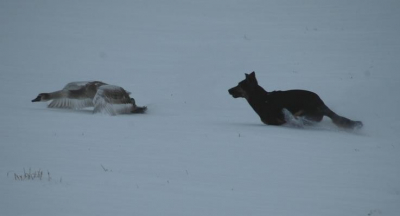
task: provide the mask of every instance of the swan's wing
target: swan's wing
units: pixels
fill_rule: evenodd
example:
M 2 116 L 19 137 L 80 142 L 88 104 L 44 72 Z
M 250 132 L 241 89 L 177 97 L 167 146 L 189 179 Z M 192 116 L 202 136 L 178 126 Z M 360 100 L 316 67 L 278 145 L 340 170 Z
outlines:
M 100 86 L 97 91 L 96 96 L 101 97 L 108 103 L 115 104 L 126 104 L 131 103 L 131 100 L 128 93 L 121 87 L 112 85 L 102 85 L 104 86 Z
M 66 85 L 63 89 L 64 90 L 77 90 L 84 86 L 88 83 L 92 81 L 79 81 L 77 82 L 71 82 Z
M 71 82 L 66 85 L 63 89 L 64 90 L 77 90 L 83 87 L 84 86 L 85 86 L 89 83 L 95 84 L 97 87 L 102 85 L 106 85 L 107 84 L 99 81 L 78 81 L 76 82 Z
M 110 85 L 104 85 L 99 87 L 96 94 L 93 99 L 94 109 L 94 113 L 100 112 L 102 113 L 106 113 L 111 115 L 124 114 L 130 113 L 132 109 L 132 104 L 129 95 L 122 87 Z
M 93 88 L 98 88 L 99 86 L 106 85 L 105 83 L 98 81 L 79 81 L 77 82 L 71 82 L 66 85 L 63 89 L 62 91 L 69 92 L 74 92 L 79 91 L 78 95 L 79 94 L 82 94 L 82 96 L 76 98 L 78 99 L 73 99 L 65 97 L 64 98 L 54 99 L 48 106 L 48 107 L 53 108 L 59 108 L 78 109 L 82 109 L 86 107 L 93 107 L 93 101 L 91 97 L 86 94 L 91 91 L 87 89 L 88 84 L 89 85 L 95 87 Z M 93 94 L 94 96 L 94 91 Z
M 102 103 L 99 103 L 94 105 L 94 107 L 95 107 L 93 111 L 95 113 L 100 113 L 112 115 L 127 114 L 132 113 L 132 104 L 116 104 Z
M 93 106 L 93 103 L 91 99 L 72 99 L 65 97 L 61 98 L 52 100 L 50 104 L 47 106 L 50 108 L 57 108 L 76 109 L 80 109 Z M 87 84 L 90 82 L 88 81 L 80 81 L 76 82 L 70 82 L 61 90 L 67 92 L 73 90 L 73 91 L 81 89 Z
M 47 106 L 50 108 L 58 108 L 77 109 L 82 109 L 86 107 L 93 107 L 93 103 L 92 99 L 88 98 L 84 99 L 76 99 L 63 98 L 59 99 L 55 99 Z

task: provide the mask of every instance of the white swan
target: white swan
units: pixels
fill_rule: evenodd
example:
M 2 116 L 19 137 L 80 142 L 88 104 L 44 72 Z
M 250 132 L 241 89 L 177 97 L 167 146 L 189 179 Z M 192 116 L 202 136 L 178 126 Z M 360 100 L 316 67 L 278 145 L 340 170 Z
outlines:
M 80 109 L 87 107 L 94 107 L 94 113 L 100 112 L 112 115 L 134 113 L 144 113 L 147 107 L 140 107 L 136 106 L 135 100 L 129 97 L 130 92 L 128 92 L 121 87 L 107 84 L 99 81 L 83 81 L 79 82 L 73 82 L 69 83 L 61 90 L 48 93 L 41 93 L 31 102 L 44 102 L 52 100 L 48 106 L 51 108 L 57 108 Z

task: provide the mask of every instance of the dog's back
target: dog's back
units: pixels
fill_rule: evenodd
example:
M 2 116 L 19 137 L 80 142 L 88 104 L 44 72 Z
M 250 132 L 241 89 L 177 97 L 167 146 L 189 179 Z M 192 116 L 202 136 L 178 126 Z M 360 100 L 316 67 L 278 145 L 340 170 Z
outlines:
M 318 107 L 321 107 L 325 105 L 318 95 L 313 92 L 304 90 L 289 90 L 287 91 L 274 91 L 268 93 L 268 98 L 266 103 L 281 109 L 285 108 L 294 113 L 295 113 L 301 110 L 313 110 Z

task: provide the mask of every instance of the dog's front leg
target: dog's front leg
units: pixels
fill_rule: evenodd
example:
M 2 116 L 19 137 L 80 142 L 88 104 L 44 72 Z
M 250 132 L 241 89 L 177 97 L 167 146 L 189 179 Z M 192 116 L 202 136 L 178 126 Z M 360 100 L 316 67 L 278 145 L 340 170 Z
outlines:
M 286 123 L 283 113 L 279 111 L 272 111 L 270 110 L 267 115 L 265 115 L 261 117 L 261 121 L 265 124 L 270 125 L 276 125 L 278 126 Z
M 265 124 L 270 125 L 274 125 L 278 126 L 286 123 L 287 122 L 281 119 L 277 118 L 272 120 L 271 119 L 267 120 L 265 119 L 261 119 L 261 121 Z

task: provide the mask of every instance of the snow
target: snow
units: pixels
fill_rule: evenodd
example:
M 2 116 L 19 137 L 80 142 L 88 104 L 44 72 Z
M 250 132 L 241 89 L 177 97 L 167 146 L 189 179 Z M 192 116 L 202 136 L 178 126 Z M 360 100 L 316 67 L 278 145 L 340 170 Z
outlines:
M 400 108 L 400 40 L 400 2 L 396 0 L 361 0 L 345 1 L 285 0 L 155 1 L 78 1 L 0 0 L 0 135 L 1 139 L 0 164 L 0 215 L 7 215 L 289 215 L 319 216 L 348 215 L 357 216 L 400 215 L 400 116 L 397 112 Z M 244 74 L 255 70 L 260 85 L 269 90 L 305 89 L 317 92 L 332 110 L 351 119 L 364 121 L 364 128 L 354 132 L 339 130 L 326 118 L 319 125 L 300 128 L 264 126 L 245 100 L 232 98 L 226 91 L 244 78 Z M 112 116 L 93 113 L 89 110 L 76 111 L 47 108 L 45 103 L 30 103 L 39 93 L 59 90 L 70 81 L 97 80 L 120 86 L 131 92 L 138 106 L 148 106 L 148 114 Z M 43 171 L 42 180 L 15 180 L 14 174 L 22 175 L 24 170 Z

